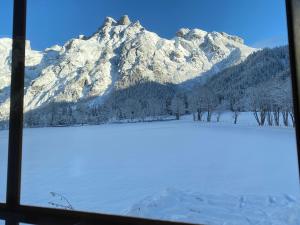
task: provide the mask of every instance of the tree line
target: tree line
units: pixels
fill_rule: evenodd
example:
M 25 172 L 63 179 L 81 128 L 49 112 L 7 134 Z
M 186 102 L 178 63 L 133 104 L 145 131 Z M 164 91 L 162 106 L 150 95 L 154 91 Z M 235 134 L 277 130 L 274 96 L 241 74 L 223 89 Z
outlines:
M 192 115 L 193 121 L 202 121 L 211 122 L 213 114 L 218 123 L 223 113 L 229 111 L 232 113 L 233 123 L 238 124 L 240 113 L 251 111 L 255 120 L 259 126 L 269 125 L 270 126 L 280 126 L 280 123 L 288 127 L 291 120 L 294 126 L 294 116 L 291 92 L 290 88 L 279 86 L 271 86 L 267 89 L 266 84 L 248 89 L 245 95 L 241 97 L 235 92 L 231 95 L 224 96 L 216 93 L 211 88 L 204 85 L 195 87 L 191 90 L 186 90 L 169 84 L 163 85 L 153 82 L 144 82 L 128 88 L 115 91 L 101 104 L 96 104 L 97 99 L 75 103 L 59 102 L 53 102 L 44 107 L 30 111 L 25 114 L 25 124 L 30 127 L 41 126 L 64 126 L 76 124 L 97 124 L 122 121 L 129 122 L 133 122 L 151 120 L 163 120 L 169 118 L 180 120 L 183 115 Z

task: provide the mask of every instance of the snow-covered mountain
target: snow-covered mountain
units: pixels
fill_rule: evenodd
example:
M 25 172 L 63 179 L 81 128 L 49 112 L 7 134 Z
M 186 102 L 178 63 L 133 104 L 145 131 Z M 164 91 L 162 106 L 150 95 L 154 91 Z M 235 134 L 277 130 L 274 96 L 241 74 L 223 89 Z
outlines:
M 88 37 L 81 35 L 68 41 L 62 46 L 56 45 L 43 51 L 32 50 L 28 41 L 26 52 L 26 72 L 24 110 L 32 110 L 51 102 L 74 102 L 93 99 L 94 102 L 101 103 L 104 97 L 110 94 L 113 90 L 127 87 L 139 80 L 146 79 L 162 84 L 167 83 L 179 84 L 203 75 L 216 73 L 228 67 L 239 63 L 257 49 L 246 46 L 241 38 L 218 32 L 208 32 L 198 29 L 180 29 L 172 40 L 161 38 L 156 34 L 145 29 L 138 21 L 132 23 L 127 16 L 123 16 L 118 22 L 108 16 L 101 27 L 92 35 Z M 9 107 L 9 95 L 11 55 L 11 40 L 3 37 L 0 41 L 0 118 L 7 118 Z

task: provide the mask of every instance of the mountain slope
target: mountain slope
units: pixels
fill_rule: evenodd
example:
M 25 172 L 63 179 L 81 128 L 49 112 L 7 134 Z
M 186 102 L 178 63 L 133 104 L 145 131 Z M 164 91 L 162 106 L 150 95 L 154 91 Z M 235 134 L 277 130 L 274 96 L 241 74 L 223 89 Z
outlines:
M 249 110 L 249 103 L 250 99 L 255 93 L 263 89 L 267 94 L 271 96 L 271 100 L 275 100 L 286 94 L 291 95 L 291 84 L 290 77 L 289 56 L 288 47 L 286 46 L 258 51 L 249 56 L 246 60 L 238 65 L 228 68 L 216 74 L 206 82 L 205 86 L 214 92 L 221 99 L 229 100 L 233 96 L 238 99 L 242 99 L 241 105 L 245 110 Z
M 160 37 L 156 34 L 147 30 L 138 22 L 131 22 L 128 17 L 124 16 L 118 22 L 108 16 L 100 29 L 89 37 L 81 35 L 77 38 L 72 39 L 62 46 L 54 46 L 43 51 L 35 51 L 31 49 L 28 41 L 26 56 L 26 75 L 24 107 L 25 111 L 33 110 L 53 102 L 66 102 L 75 103 L 89 100 L 90 104 L 101 104 L 105 96 L 109 96 L 112 91 L 128 87 L 142 79 L 146 79 L 162 84 L 169 83 L 178 84 L 205 74 L 213 74 L 242 61 L 250 54 L 256 50 L 243 44 L 243 40 L 238 37 L 216 32 L 208 32 L 197 29 L 181 29 L 173 39 L 169 40 Z M 11 39 L 0 39 L 0 69 L 1 73 L 0 84 L 0 119 L 6 119 L 8 115 L 9 103 L 9 86 L 11 43 Z

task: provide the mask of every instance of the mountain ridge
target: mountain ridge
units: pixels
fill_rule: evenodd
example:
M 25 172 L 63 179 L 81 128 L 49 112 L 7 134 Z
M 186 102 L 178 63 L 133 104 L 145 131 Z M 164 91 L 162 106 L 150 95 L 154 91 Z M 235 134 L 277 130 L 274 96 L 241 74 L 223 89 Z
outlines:
M 101 104 L 106 97 L 116 90 L 129 87 L 139 80 L 146 79 L 162 84 L 171 83 L 176 85 L 204 74 L 213 74 L 233 65 L 240 63 L 249 55 L 258 50 L 244 45 L 241 38 L 224 33 L 214 32 L 208 32 L 198 29 L 191 29 L 184 28 L 179 30 L 174 38 L 169 40 L 160 37 L 156 34 L 145 29 L 139 21 L 131 22 L 128 16 L 123 16 L 119 21 L 107 16 L 99 30 L 88 37 L 81 35 L 66 42 L 63 46 L 55 45 L 42 51 L 32 50 L 28 40 L 26 50 L 26 69 L 24 111 L 33 110 L 53 102 L 76 102 L 91 98 L 97 104 Z M 1 71 L 0 88 L 0 118 L 4 119 L 8 117 L 9 103 L 10 50 L 11 39 L 0 39 L 0 58 L 5 59 L 0 62 Z

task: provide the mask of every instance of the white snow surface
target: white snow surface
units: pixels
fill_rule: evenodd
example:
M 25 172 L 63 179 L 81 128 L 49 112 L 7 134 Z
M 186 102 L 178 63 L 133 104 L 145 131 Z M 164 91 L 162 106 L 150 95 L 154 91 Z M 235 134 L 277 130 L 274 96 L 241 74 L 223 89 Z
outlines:
M 66 197 L 75 209 L 80 210 L 179 221 L 217 225 L 246 224 L 299 225 L 300 194 L 294 129 L 282 127 L 256 127 L 252 114 L 243 113 L 239 125 L 232 124 L 232 118 L 228 115 L 223 115 L 221 123 L 194 122 L 189 116 L 179 121 L 174 121 L 122 124 L 111 124 L 92 126 L 56 128 L 32 128 L 24 129 L 24 144 L 22 184 L 22 203 L 31 205 L 50 206 L 47 202 L 58 201 L 51 197 L 50 192 L 59 193 Z M 6 159 L 7 155 L 7 131 L 0 131 L 0 200 L 4 200 Z M 65 206 L 66 202 L 59 202 L 57 203 Z
M 198 29 L 181 29 L 172 40 L 168 40 L 160 37 L 156 34 L 145 29 L 138 21 L 132 23 L 127 16 L 116 22 L 113 18 L 107 17 L 103 25 L 92 35 L 88 37 L 81 35 L 68 41 L 62 46 L 56 45 L 43 51 L 32 50 L 28 40 L 26 51 L 26 81 L 24 110 L 26 111 L 37 108 L 53 101 L 62 102 L 76 102 L 80 100 L 90 100 L 101 104 L 103 98 L 115 88 L 127 87 L 134 80 L 144 78 L 161 83 L 168 82 L 178 84 L 201 76 L 205 74 L 213 74 L 223 69 L 241 62 L 256 49 L 244 45 L 241 38 L 221 32 L 208 32 Z M 11 60 L 11 39 L 1 38 L 0 46 L 0 119 L 7 119 L 9 107 L 10 70 Z
M 132 207 L 127 213 L 127 215 L 138 217 L 175 221 L 212 225 L 253 225 L 277 225 L 292 224 L 296 225 L 300 224 L 300 201 L 288 195 L 274 196 L 268 196 L 246 195 L 239 196 L 224 194 L 217 195 L 193 193 L 179 191 L 175 189 L 167 189 L 161 193 L 144 199 Z

